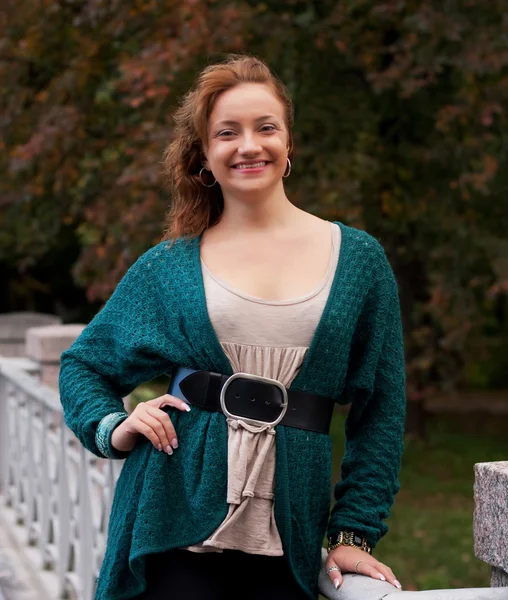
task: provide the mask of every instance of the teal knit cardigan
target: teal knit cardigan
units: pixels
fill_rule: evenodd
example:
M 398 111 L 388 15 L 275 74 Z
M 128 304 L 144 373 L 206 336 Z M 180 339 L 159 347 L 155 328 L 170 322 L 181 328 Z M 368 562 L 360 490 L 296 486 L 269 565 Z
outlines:
M 339 224 L 342 231 L 340 258 L 328 298 L 309 349 L 291 388 L 335 398 L 338 404 L 351 404 L 346 423 L 346 443 L 339 480 L 334 487 L 335 504 L 330 512 L 332 446 L 330 436 L 280 425 L 276 429 L 275 517 L 285 556 L 299 584 L 311 599 L 316 599 L 323 537 L 351 529 L 365 536 L 373 548 L 387 530 L 385 522 L 399 488 L 398 477 L 402 452 L 405 414 L 405 378 L 403 344 L 397 284 L 381 245 L 367 233 Z M 122 399 L 140 384 L 171 371 L 175 365 L 232 374 L 231 366 L 219 342 L 208 315 L 200 262 L 200 237 L 189 240 L 179 239 L 172 245 L 163 241 L 142 255 L 123 278 L 106 304 L 61 358 L 60 393 L 66 423 L 87 449 L 98 456 L 103 456 L 96 442 L 97 425 L 110 414 L 124 411 Z M 145 590 L 145 555 L 198 543 L 210 536 L 227 515 L 227 426 L 224 414 L 193 408 L 189 413 L 166 408 L 177 430 L 180 446 L 171 457 L 158 451 L 142 435 L 126 460 L 117 483 L 109 525 L 107 546 L 94 600 L 118 600 L 132 598 Z

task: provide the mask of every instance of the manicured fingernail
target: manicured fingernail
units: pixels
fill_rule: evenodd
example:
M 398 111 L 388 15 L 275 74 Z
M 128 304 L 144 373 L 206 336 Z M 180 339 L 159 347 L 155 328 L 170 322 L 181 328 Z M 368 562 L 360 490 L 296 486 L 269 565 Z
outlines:
M 397 588 L 401 589 L 402 586 L 401 585 L 399 581 L 397 580 L 395 580 L 395 584 Z
M 386 578 L 381 574 L 379 574 L 379 579 L 383 581 L 386 581 Z
M 157 447 L 157 448 L 160 452 L 162 449 L 162 447 L 160 443 Z
M 184 410 L 186 410 L 188 413 L 191 409 L 190 406 L 188 404 L 184 404 L 183 406 Z
M 340 583 L 339 579 L 334 579 L 333 583 L 335 588 L 337 589 L 338 588 Z
M 166 453 L 170 455 L 174 454 L 173 453 L 173 449 L 168 445 L 166 448 Z
M 176 438 L 173 438 L 171 442 L 171 446 L 176 449 L 177 447 L 178 449 L 178 442 Z

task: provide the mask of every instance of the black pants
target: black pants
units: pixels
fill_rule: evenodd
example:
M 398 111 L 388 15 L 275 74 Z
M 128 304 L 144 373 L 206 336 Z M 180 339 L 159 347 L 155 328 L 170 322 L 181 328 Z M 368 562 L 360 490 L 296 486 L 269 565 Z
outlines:
M 176 549 L 165 553 L 148 555 L 146 565 L 147 591 L 136 598 L 138 600 L 239 600 L 308 600 L 307 596 L 297 584 L 288 566 L 284 557 L 271 557 L 260 555 L 253 555 L 233 550 L 226 550 L 221 553 L 194 553 L 186 550 Z

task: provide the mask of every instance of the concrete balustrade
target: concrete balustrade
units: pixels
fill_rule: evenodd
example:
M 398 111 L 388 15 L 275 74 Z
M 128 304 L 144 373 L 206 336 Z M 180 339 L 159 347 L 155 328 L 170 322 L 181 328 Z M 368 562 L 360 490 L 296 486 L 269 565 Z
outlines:
M 369 577 L 348 573 L 344 575 L 341 587 L 335 590 L 323 566 L 319 578 L 319 585 L 321 593 L 329 600 L 508 600 L 508 588 L 494 588 L 490 587 L 478 588 L 444 589 L 421 591 L 402 591 L 395 588 L 389 583 L 375 580 Z M 324 550 L 323 557 L 323 562 L 327 556 Z
M 58 389 L 58 380 L 60 365 L 60 357 L 63 351 L 67 349 L 83 330 L 86 325 L 80 324 L 71 324 L 65 325 L 58 324 L 41 327 L 30 328 L 26 332 L 26 337 L 25 352 L 26 356 L 36 362 L 40 367 L 40 382 L 54 389 Z
M 474 549 L 476 557 L 491 565 L 492 569 L 491 586 L 508 588 L 508 461 L 501 462 L 479 463 L 475 465 L 475 476 L 474 497 L 475 503 L 473 523 L 474 533 Z
M 55 315 L 37 313 L 26 311 L 0 314 L 0 356 L 5 357 L 13 357 L 17 358 L 25 356 L 25 338 L 27 330 L 33 327 L 37 327 L 53 325 L 57 325 L 61 323 L 61 319 Z
M 101 564 L 106 542 L 107 525 L 115 486 L 123 461 L 109 461 L 96 458 L 83 448 L 63 422 L 57 387 L 60 355 L 82 331 L 84 325 L 53 324 L 40 327 L 26 327 L 26 358 L 0 358 L 0 600 L 3 588 L 11 600 L 55 600 L 66 597 L 78 600 L 93 600 L 96 578 Z M 388 583 L 355 574 L 345 574 L 342 586 L 336 591 L 325 571 L 326 552 L 323 548 L 323 565 L 319 578 L 320 594 L 331 600 L 508 600 L 508 462 L 475 464 L 474 513 L 475 555 L 493 567 L 491 587 L 468 589 L 418 591 L 400 591 Z M 6 538 L 12 540 L 9 548 L 1 548 Z M 9 579 L 2 582 L 2 573 L 8 573 Z
M 0 360 L 0 588 L 9 600 L 56 600 L 62 598 L 77 600 L 92 600 L 95 592 L 95 583 L 103 557 L 111 504 L 115 487 L 123 462 L 102 460 L 85 450 L 64 423 L 57 391 L 41 383 L 33 377 L 11 367 L 2 365 Z M 27 581 L 26 573 L 31 573 L 31 582 Z

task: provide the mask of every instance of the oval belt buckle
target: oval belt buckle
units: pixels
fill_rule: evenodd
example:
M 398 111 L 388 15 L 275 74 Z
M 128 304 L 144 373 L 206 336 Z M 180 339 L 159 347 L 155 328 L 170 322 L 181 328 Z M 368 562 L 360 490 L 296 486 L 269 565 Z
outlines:
M 239 419 L 257 425 L 262 425 L 267 424 L 274 427 L 281 422 L 285 415 L 288 407 L 288 397 L 287 390 L 283 384 L 276 380 L 246 373 L 239 372 L 232 375 L 227 379 L 222 388 L 220 394 L 220 402 L 223 413 L 230 418 Z M 281 412 L 277 419 L 272 422 L 261 421 L 233 414 L 226 408 L 225 397 L 227 389 L 232 381 L 239 378 L 265 382 L 276 386 L 281 390 L 283 399 L 281 406 Z

